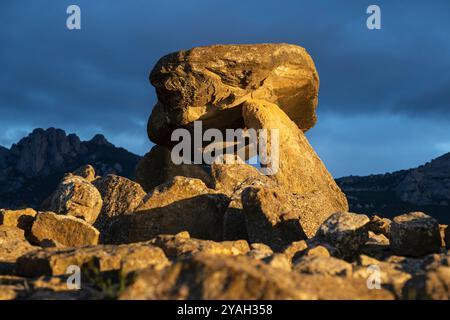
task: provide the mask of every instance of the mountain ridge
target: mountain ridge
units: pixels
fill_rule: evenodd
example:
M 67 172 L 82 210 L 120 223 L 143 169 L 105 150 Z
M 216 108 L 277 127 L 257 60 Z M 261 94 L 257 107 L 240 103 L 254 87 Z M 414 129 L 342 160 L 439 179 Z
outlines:
M 100 175 L 115 174 L 130 178 L 134 177 L 134 169 L 141 157 L 122 148 L 113 146 L 102 134 L 95 135 L 91 140 L 83 141 L 75 134 L 67 134 L 64 130 L 51 127 L 46 129 L 38 128 L 33 130 L 30 134 L 11 146 L 11 148 L 0 147 L 0 207 L 11 208 L 18 208 L 26 206 L 39 207 L 45 196 L 55 188 L 63 175 L 84 165 L 91 164 Z

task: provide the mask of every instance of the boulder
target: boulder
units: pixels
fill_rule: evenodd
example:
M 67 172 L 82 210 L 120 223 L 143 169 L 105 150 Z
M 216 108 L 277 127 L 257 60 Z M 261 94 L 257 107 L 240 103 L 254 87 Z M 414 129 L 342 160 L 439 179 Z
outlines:
M 143 199 L 146 195 L 140 185 L 126 178 L 114 175 L 106 175 L 108 176 L 96 180 L 93 183 L 100 193 L 103 200 L 103 205 L 100 213 L 94 225 L 102 234 L 106 229 L 108 222 L 112 217 L 123 214 L 129 214 L 135 211 L 136 208 L 141 204 Z
M 19 228 L 23 230 L 27 233 L 30 231 L 34 220 L 37 213 L 34 209 L 26 208 L 27 209 L 13 210 L 6 210 L 0 209 L 0 225 L 15 227 Z
M 88 245 L 94 245 L 98 243 L 99 235 L 99 231 L 83 220 L 72 216 L 60 215 L 50 212 L 41 212 L 37 215 L 31 230 L 31 237 L 33 242 L 41 246 L 76 247 Z
M 120 295 L 119 299 L 151 299 L 238 300 L 271 300 L 296 299 L 305 300 L 318 299 L 392 299 L 393 295 L 385 290 L 368 290 L 365 281 L 348 278 L 319 275 L 299 274 L 274 267 L 261 261 L 244 256 L 233 256 L 198 254 L 186 259 L 181 260 L 158 273 L 153 270 L 144 270 L 137 272 L 127 289 Z
M 414 300 L 450 300 L 450 267 L 446 266 L 442 266 L 435 269 L 427 271 L 425 274 L 418 275 L 407 282 L 403 290 L 403 299 Z
M 0 225 L 0 274 L 7 273 L 11 273 L 14 268 L 15 263 L 17 258 L 26 253 L 35 250 L 39 249 L 39 247 L 35 247 L 30 244 L 25 238 L 23 230 L 12 226 Z
M 109 227 L 110 241 L 114 243 L 128 243 L 149 240 L 160 234 L 176 234 L 183 231 L 188 231 L 191 236 L 201 239 L 218 241 L 222 240 L 223 230 L 223 217 L 230 200 L 226 195 L 208 188 L 201 180 L 177 176 L 170 181 L 157 187 L 145 197 L 142 204 L 130 215 L 124 215 L 115 217 Z
M 80 267 L 83 272 L 83 267 L 90 268 L 97 268 L 99 272 L 117 271 L 120 270 L 126 273 L 140 269 L 151 267 L 159 270 L 171 264 L 160 248 L 155 247 L 148 243 L 136 243 L 127 245 L 105 245 L 91 246 L 80 248 L 50 248 L 39 250 L 29 254 L 24 255 L 17 260 L 17 273 L 22 276 L 28 277 L 49 276 L 57 276 L 66 274 L 69 266 L 74 265 Z
M 254 259 L 262 260 L 271 256 L 274 254 L 273 250 L 268 246 L 264 244 L 260 243 L 251 243 L 250 246 L 250 250 L 246 255 Z
M 392 251 L 397 255 L 412 256 L 422 256 L 430 253 L 439 252 L 441 244 L 439 225 L 435 219 L 421 212 L 414 212 L 395 217 L 392 222 L 390 242 Z
M 376 215 L 375 215 L 371 217 L 370 218 L 369 230 L 376 234 L 381 234 L 385 236 L 385 237 L 389 239 L 390 233 L 390 229 L 392 221 L 391 220 L 386 218 L 382 218 Z
M 146 192 L 150 192 L 159 185 L 171 180 L 176 176 L 181 176 L 199 179 L 203 181 L 207 186 L 211 186 L 211 178 L 206 169 L 202 165 L 186 164 L 175 165 L 171 159 L 171 153 L 170 149 L 156 144 L 139 162 L 136 168 L 135 176 L 136 180 Z
M 315 241 L 326 243 L 336 248 L 339 252 L 339 256 L 347 260 L 352 260 L 356 254 L 360 251 L 361 247 L 368 241 L 368 230 L 369 218 L 365 215 L 346 212 L 337 212 L 330 216 L 320 227 L 315 237 Z
M 217 242 L 208 240 L 204 240 L 191 238 L 188 232 L 182 232 L 175 235 L 160 235 L 149 242 L 155 246 L 159 247 L 163 250 L 167 257 L 171 259 L 183 258 L 201 252 L 210 254 L 233 255 L 245 254 L 250 251 L 249 244 L 245 240 Z
M 85 179 L 89 182 L 93 182 L 96 178 L 96 176 L 95 169 L 90 165 L 86 165 L 79 168 L 72 173 L 74 175 L 79 176 Z
M 334 257 L 327 256 L 309 255 L 311 256 L 306 256 L 296 261 L 292 269 L 296 272 L 310 274 L 320 274 L 334 276 L 339 276 L 350 277 L 352 274 L 352 265 L 344 260 L 338 259 Z
M 88 224 L 93 224 L 96 220 L 102 208 L 102 199 L 98 190 L 87 180 L 79 176 L 68 174 L 63 179 L 54 193 L 52 197 L 49 211 L 76 217 L 85 220 Z
M 266 165 L 267 173 L 280 187 L 305 197 L 305 211 L 310 206 L 309 210 L 314 212 L 314 219 L 322 222 L 330 215 L 336 211 L 348 211 L 348 201 L 328 171 L 307 140 L 304 134 L 286 114 L 275 104 L 259 100 L 249 100 L 244 103 L 242 112 L 246 127 L 258 130 L 267 128 L 267 154 L 259 154 L 260 158 L 267 156 Z
M 302 219 L 303 211 L 296 206 L 297 202 L 297 198 L 277 190 L 260 187 L 249 187 L 242 192 L 242 199 L 248 235 L 250 242 L 263 243 L 270 246 L 274 250 L 279 251 L 286 246 L 295 241 L 306 239 L 307 237 L 303 228 Z
M 318 96 L 319 79 L 313 61 L 304 48 L 287 44 L 258 44 L 256 45 L 218 45 L 194 48 L 173 53 L 163 57 L 158 61 L 150 75 L 150 81 L 156 89 L 158 102 L 154 108 L 148 122 L 148 133 L 150 140 L 160 145 L 169 144 L 172 130 L 181 127 L 189 127 L 195 120 L 202 120 L 204 128 L 242 128 L 241 103 L 250 98 L 256 98 L 278 104 L 303 132 L 309 129 L 317 122 L 315 112 Z

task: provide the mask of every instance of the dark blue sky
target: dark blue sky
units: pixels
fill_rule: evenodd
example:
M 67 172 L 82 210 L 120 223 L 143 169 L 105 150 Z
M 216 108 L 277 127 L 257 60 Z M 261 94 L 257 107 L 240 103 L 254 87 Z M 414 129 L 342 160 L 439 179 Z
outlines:
M 148 81 L 148 74 L 159 57 L 170 52 L 202 45 L 225 43 L 287 42 L 304 46 L 313 57 L 321 79 L 317 125 L 307 134 L 311 142 L 335 177 L 352 174 L 381 173 L 416 166 L 450 150 L 450 1 L 248 1 L 211 1 L 87 0 L 1 0 L 0 8 L 0 144 L 8 147 L 36 127 L 58 127 L 77 134 L 83 139 L 89 139 L 96 133 L 104 133 L 111 142 L 142 155 L 151 147 L 146 135 L 146 121 L 156 100 L 153 88 Z M 66 7 L 71 4 L 80 5 L 82 12 L 82 31 L 69 31 L 66 27 Z M 366 29 L 366 8 L 371 4 L 378 4 L 382 11 L 382 29 L 374 31 Z

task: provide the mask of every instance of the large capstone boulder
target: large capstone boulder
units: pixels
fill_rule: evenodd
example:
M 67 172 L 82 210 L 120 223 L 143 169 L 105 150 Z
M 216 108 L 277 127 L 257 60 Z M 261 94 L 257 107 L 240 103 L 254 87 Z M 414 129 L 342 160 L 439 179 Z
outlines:
M 50 212 L 40 212 L 36 217 L 31 230 L 31 237 L 33 242 L 42 246 L 55 247 L 75 247 L 89 245 L 95 245 L 98 243 L 99 235 L 99 231 L 83 220 L 72 216 L 60 215 Z
M 176 234 L 183 231 L 188 231 L 194 238 L 219 241 L 223 238 L 223 217 L 230 201 L 229 197 L 215 190 L 208 188 L 201 180 L 177 176 L 170 181 L 157 187 L 145 197 L 142 204 L 137 208 L 133 214 L 115 217 L 109 227 L 110 243 L 125 243 L 149 240 L 160 234 Z
M 166 147 L 155 145 L 139 162 L 136 168 L 135 176 L 136 180 L 146 192 L 150 192 L 159 185 L 171 180 L 176 176 L 181 176 L 199 179 L 203 181 L 207 186 L 211 186 L 211 177 L 202 165 L 188 164 L 176 164 L 172 161 L 170 149 Z
M 390 240 L 391 248 L 395 254 L 407 256 L 422 256 L 431 253 L 439 252 L 441 245 L 441 240 L 439 227 L 439 223 L 433 218 L 421 212 L 414 212 L 395 217 L 392 222 L 390 233 Z
M 137 207 L 142 204 L 143 198 L 147 195 L 139 184 L 126 178 L 114 175 L 107 175 L 106 177 L 100 178 L 93 182 L 94 186 L 99 190 L 103 200 L 103 204 L 101 212 L 94 225 L 100 232 L 104 231 L 110 219 L 115 216 L 123 214 L 128 214 L 134 212 Z
M 319 78 L 312 59 L 304 48 L 295 45 L 283 44 L 258 44 L 256 45 L 218 45 L 194 48 L 173 53 L 163 57 L 158 61 L 150 75 L 150 81 L 156 89 L 158 100 L 148 121 L 148 135 L 153 142 L 163 145 L 170 143 L 170 135 L 173 129 L 181 127 L 189 127 L 195 120 L 202 120 L 204 128 L 217 128 L 221 129 L 242 127 L 241 107 L 242 102 L 250 98 L 261 99 L 279 105 L 301 130 L 305 131 L 313 127 L 316 121 L 315 111 L 318 99 Z
M 83 178 L 90 182 L 94 181 L 96 179 L 96 175 L 95 170 L 91 165 L 85 165 L 75 170 L 72 174 Z
M 82 177 L 70 174 L 67 174 L 60 183 L 57 189 L 52 196 L 49 210 L 54 212 L 79 218 L 85 220 L 88 224 L 93 224 L 96 220 L 101 211 L 103 202 L 99 192 L 89 181 Z
M 338 250 L 338 255 L 343 258 L 348 260 L 352 260 L 369 238 L 368 234 L 368 230 L 370 219 L 365 215 L 346 212 L 337 212 L 330 216 L 320 227 L 314 239 L 314 241 L 322 242 L 330 245 L 334 247 Z

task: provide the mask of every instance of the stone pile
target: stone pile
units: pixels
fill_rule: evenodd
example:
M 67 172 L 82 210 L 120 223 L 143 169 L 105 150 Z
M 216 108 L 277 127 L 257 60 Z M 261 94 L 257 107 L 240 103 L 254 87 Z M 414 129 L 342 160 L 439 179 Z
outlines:
M 347 200 L 305 137 L 304 132 L 315 124 L 319 81 L 312 59 L 302 47 L 284 44 L 262 44 L 201 47 L 171 54 L 162 58 L 151 72 L 150 81 L 156 88 L 158 100 L 148 121 L 148 136 L 156 144 L 141 161 L 136 170 L 136 182 L 114 175 L 99 177 L 89 164 L 65 176 L 40 210 L 0 210 L 0 299 L 378 299 L 449 299 L 450 277 L 449 229 L 424 213 L 416 212 L 400 215 L 392 220 L 348 212 Z M 270 176 L 262 175 L 260 170 L 245 163 L 175 164 L 171 161 L 171 133 L 178 128 L 192 129 L 194 121 L 202 121 L 204 129 L 278 129 L 280 134 L 279 171 Z M 81 269 L 81 289 L 68 289 L 66 282 L 71 265 Z

